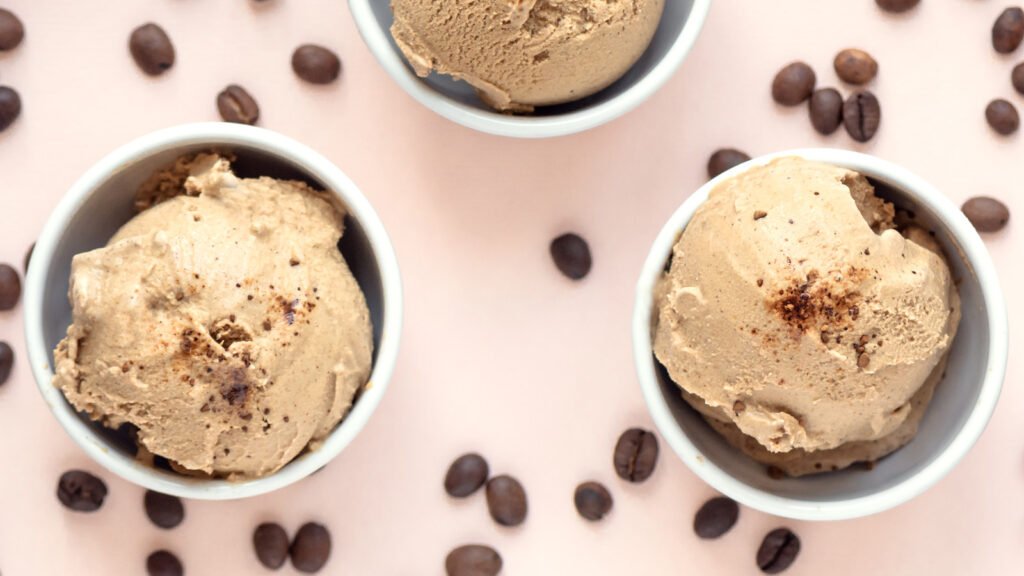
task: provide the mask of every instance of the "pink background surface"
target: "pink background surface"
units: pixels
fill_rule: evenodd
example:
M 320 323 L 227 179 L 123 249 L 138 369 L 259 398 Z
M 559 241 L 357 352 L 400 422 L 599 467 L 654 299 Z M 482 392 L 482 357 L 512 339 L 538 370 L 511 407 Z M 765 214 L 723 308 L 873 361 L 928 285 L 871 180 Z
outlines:
M 700 542 L 691 531 L 693 512 L 712 493 L 664 445 L 657 472 L 646 485 L 627 485 L 616 478 L 610 463 L 614 440 L 629 425 L 651 426 L 633 370 L 629 327 L 633 287 L 649 245 L 669 214 L 705 179 L 704 165 L 711 150 L 729 144 L 756 154 L 803 146 L 856 147 L 902 164 L 932 181 L 958 203 L 976 193 L 1002 197 L 1020 217 L 1024 212 L 1021 179 L 1022 137 L 997 138 L 983 121 L 987 101 L 1003 96 L 1024 107 L 1009 85 L 1010 69 L 1024 54 L 1000 58 L 989 45 L 990 27 L 1005 1 L 930 0 L 903 18 L 885 15 L 869 0 L 719 0 L 691 56 L 668 86 L 634 113 L 584 135 L 539 142 L 506 140 L 476 133 L 447 122 L 413 102 L 383 73 L 362 43 L 343 0 L 272 0 L 262 6 L 246 0 L 3 0 L 27 25 L 26 43 L 0 58 L 0 82 L 21 91 L 24 115 L 0 137 L 0 261 L 18 263 L 66 188 L 101 156 L 138 135 L 177 123 L 217 119 L 213 98 L 229 81 L 246 85 L 263 107 L 261 125 L 297 138 L 326 154 L 353 178 L 378 209 L 396 245 L 405 279 L 407 314 L 402 353 L 391 389 L 373 420 L 352 445 L 321 474 L 272 495 L 231 503 L 188 502 L 185 524 L 169 532 L 153 527 L 142 512 L 142 490 L 101 470 L 63 433 L 39 397 L 25 361 L 21 310 L 0 314 L 0 338 L 11 342 L 17 354 L 15 373 L 0 394 L 0 568 L 5 576 L 37 574 L 141 574 L 147 554 L 164 546 L 182 557 L 189 575 L 264 574 L 250 547 L 251 530 L 261 521 L 277 520 L 293 532 L 304 520 L 322 521 L 333 531 L 334 555 L 324 574 L 441 575 L 444 555 L 457 544 L 480 541 L 495 546 L 505 558 L 505 574 L 750 574 L 762 535 L 784 524 L 799 533 L 804 547 L 789 574 L 991 574 L 1012 572 L 1024 562 L 1024 397 L 1021 356 L 1011 357 L 1007 385 L 993 421 L 974 450 L 950 476 L 907 506 L 867 519 L 828 524 L 783 521 L 744 508 L 737 528 L 716 542 Z M 817 69 L 820 85 L 836 85 L 831 57 L 847 45 L 867 49 L 881 61 L 880 77 L 873 86 L 884 107 L 882 131 L 868 146 L 857 146 L 843 133 L 825 139 L 812 131 L 804 109 L 778 109 L 767 95 L 773 72 L 792 59 L 805 59 Z M 490 522 L 482 495 L 455 503 L 441 491 L 442 476 L 450 460 L 467 449 L 484 452 L 496 473 L 509 472 L 524 481 L 531 509 L 525 526 L 506 530 Z M 158 80 L 142 76 L 129 57 L 125 42 L 132 28 L 149 20 L 163 24 L 177 46 L 177 65 Z M 337 49 L 345 64 L 343 80 L 324 89 L 301 84 L 289 70 L 290 51 L 307 41 Z M 58 475 L 73 466 L 100 473 L 111 493 L 97 514 L 70 513 L 53 496 Z M 571 228 L 590 239 L 597 264 L 588 280 L 574 285 L 556 273 L 546 253 L 549 239 Z M 1024 291 L 1020 227 L 986 237 L 1009 296 Z M 616 499 L 614 512 L 599 525 L 582 522 L 571 504 L 575 484 L 590 478 L 607 483 Z M 1012 330 L 1024 322 L 1020 299 L 1009 298 Z

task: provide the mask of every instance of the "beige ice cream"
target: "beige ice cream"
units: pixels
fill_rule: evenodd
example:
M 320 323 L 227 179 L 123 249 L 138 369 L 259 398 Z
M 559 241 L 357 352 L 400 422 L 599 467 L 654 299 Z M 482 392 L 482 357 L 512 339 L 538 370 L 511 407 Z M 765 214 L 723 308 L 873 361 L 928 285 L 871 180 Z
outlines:
M 710 420 L 714 428 L 753 457 L 795 475 L 844 467 L 856 461 L 875 461 L 911 440 L 937 381 L 960 319 L 959 298 L 948 268 L 935 242 L 917 227 L 896 231 L 893 206 L 876 197 L 868 180 L 848 170 L 795 158 L 783 158 L 725 181 L 713 190 L 674 246 L 672 265 L 658 288 L 654 347 L 656 356 L 684 392 L 684 397 Z
M 432 70 L 468 82 L 477 90 L 483 100 L 498 110 L 529 112 L 535 107 L 570 102 L 596 93 L 622 77 L 644 53 L 654 35 L 664 7 L 664 0 L 392 0 L 394 20 L 391 32 L 396 42 L 419 76 L 427 76 Z
M 73 258 L 70 293 L 74 321 L 55 353 L 57 372 L 54 382 L 76 408 L 112 428 L 128 423 L 137 427 L 141 449 L 168 458 L 179 470 L 235 479 L 257 478 L 276 471 L 308 447 L 314 450 L 347 413 L 357 392 L 367 383 L 371 366 L 371 326 L 365 298 L 336 246 L 343 232 L 343 211 L 326 195 L 302 183 L 268 178 L 240 179 L 231 172 L 229 160 L 211 153 L 184 159 L 143 186 L 137 204 L 143 211 L 123 227 L 106 246 Z

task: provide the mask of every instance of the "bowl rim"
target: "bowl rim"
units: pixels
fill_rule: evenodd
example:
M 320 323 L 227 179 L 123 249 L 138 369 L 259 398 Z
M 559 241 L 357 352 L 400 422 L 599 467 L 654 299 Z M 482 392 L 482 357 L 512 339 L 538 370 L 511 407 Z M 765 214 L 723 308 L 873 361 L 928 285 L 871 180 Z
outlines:
M 777 516 L 800 520 L 843 520 L 872 515 L 905 503 L 922 493 L 948 474 L 977 441 L 990 419 L 996 405 L 1004 379 L 1008 353 L 1008 323 L 1004 299 L 994 265 L 981 237 L 959 209 L 935 187 L 908 170 L 885 160 L 862 153 L 839 149 L 814 148 L 789 150 L 761 156 L 729 170 L 704 184 L 677 209 L 659 233 L 646 260 L 638 283 L 632 325 L 634 359 L 643 395 L 656 426 L 679 457 L 695 474 L 716 490 L 749 507 Z M 966 422 L 947 447 L 919 472 L 899 483 L 866 496 L 828 501 L 813 501 L 781 496 L 750 486 L 725 472 L 699 450 L 675 420 L 661 391 L 652 348 L 651 319 L 654 289 L 678 236 L 717 185 L 752 168 L 785 156 L 796 156 L 849 168 L 870 176 L 876 175 L 932 209 L 962 249 L 966 261 L 976 272 L 987 311 L 989 326 L 989 344 L 986 374 L 977 400 Z
M 605 102 L 570 113 L 539 117 L 506 115 L 469 106 L 439 93 L 415 75 L 389 40 L 389 33 L 379 26 L 370 4 L 378 0 L 349 0 L 349 6 L 359 32 L 373 55 L 392 79 L 408 94 L 421 104 L 455 123 L 487 134 L 516 138 L 548 138 L 569 135 L 593 129 L 628 113 L 652 96 L 672 77 L 694 45 L 705 23 L 712 0 L 695 0 L 686 21 L 668 51 L 649 73 L 619 94 Z
M 24 297 L 26 346 L 36 384 L 43 398 L 62 427 L 91 458 L 109 471 L 131 482 L 152 490 L 185 498 L 208 500 L 228 500 L 250 497 L 280 489 L 304 478 L 327 464 L 343 450 L 363 428 L 381 401 L 392 375 L 397 358 L 403 317 L 401 280 L 396 255 L 383 224 L 368 200 L 345 174 L 325 157 L 295 140 L 270 130 L 238 124 L 209 122 L 180 125 L 156 131 L 136 139 L 108 154 L 84 173 L 68 190 L 49 217 L 38 239 L 33 255 L 33 265 L 28 270 Z M 271 475 L 241 482 L 175 477 L 143 465 L 111 448 L 90 426 L 79 418 L 60 390 L 52 385 L 53 373 L 43 335 L 43 295 L 54 250 L 69 223 L 82 206 L 112 175 L 141 160 L 169 150 L 202 144 L 246 147 L 259 150 L 286 161 L 321 182 L 341 200 L 350 214 L 361 226 L 375 255 L 381 279 L 384 312 L 382 317 L 381 338 L 368 386 L 345 418 L 331 433 L 320 448 L 302 455 Z

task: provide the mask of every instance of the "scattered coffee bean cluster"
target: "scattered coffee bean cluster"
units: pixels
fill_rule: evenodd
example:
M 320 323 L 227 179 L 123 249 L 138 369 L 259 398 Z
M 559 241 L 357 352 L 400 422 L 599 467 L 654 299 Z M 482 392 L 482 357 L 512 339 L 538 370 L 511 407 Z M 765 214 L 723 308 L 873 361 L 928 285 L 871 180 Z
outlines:
M 987 196 L 980 196 L 969 199 L 962 207 L 962 211 L 978 231 L 987 233 L 996 232 L 1004 228 L 1009 221 L 1010 215 L 1008 207 L 998 199 Z M 992 27 L 991 36 L 993 49 L 999 54 L 1010 55 L 1016 52 L 1024 41 L 1024 9 L 1018 6 L 1005 8 L 996 19 Z M 1020 126 L 1020 117 L 1016 106 L 1005 98 L 995 98 L 985 108 L 985 119 L 994 132 L 1002 136 L 1009 136 L 1016 133 Z M 1012 68 L 1010 78 L 1012 88 L 1020 95 L 1024 95 L 1024 61 Z
M 17 48 L 23 41 L 25 34 L 24 26 L 20 19 L 13 13 L 6 9 L 0 8 L 0 52 L 6 52 Z M 22 107 L 20 96 L 16 90 L 8 86 L 0 85 L 0 132 L 6 130 L 20 115 Z
M 868 90 L 857 90 L 845 101 L 839 91 L 833 88 L 816 88 L 817 78 L 813 68 L 800 61 L 788 64 L 774 76 L 771 90 L 773 99 L 782 106 L 798 106 L 807 100 L 811 123 L 815 130 L 824 135 L 831 135 L 843 124 L 853 140 L 866 143 L 877 133 L 881 120 L 881 108 L 877 97 Z M 986 196 L 970 198 L 962 207 L 963 213 L 979 232 L 996 232 L 1005 227 L 1010 217 L 1009 208 L 998 199 Z M 832 63 L 838 78 L 849 84 L 859 86 L 866 84 L 877 76 L 879 66 L 876 60 L 864 50 L 849 48 L 838 53 Z M 993 47 L 999 54 L 1010 54 L 1016 51 L 1024 41 L 1024 11 L 1019 6 L 1004 9 L 993 25 L 992 36 Z M 1019 130 L 1020 120 L 1016 107 L 1008 100 L 999 98 L 990 102 L 985 111 L 986 120 L 996 133 L 1008 136 Z M 707 164 L 708 177 L 712 178 L 750 159 L 750 155 L 734 148 L 723 148 L 712 153 Z M 876 4 L 885 12 L 906 13 L 920 4 L 920 0 L 876 0 Z M 1024 61 L 1011 71 L 1011 84 L 1018 93 L 1024 96 Z
M 445 492 L 452 498 L 467 498 L 486 486 L 487 505 L 492 519 L 501 526 L 518 526 L 525 520 L 527 508 L 525 491 L 518 481 L 506 475 L 490 478 L 490 468 L 485 458 L 477 453 L 468 453 L 458 457 L 449 467 L 443 482 Z M 655 472 L 659 454 L 659 445 L 655 433 L 639 428 L 631 428 L 621 434 L 613 450 L 612 461 L 614 471 L 620 479 L 634 484 L 646 482 Z M 456 547 L 445 558 L 445 568 L 447 576 L 497 576 L 505 564 L 500 554 L 488 545 L 474 543 Z M 763 572 L 771 574 L 783 571 L 793 563 L 800 549 L 800 539 L 789 528 L 779 528 L 766 535 L 755 556 L 755 562 Z M 694 532 L 700 539 L 714 539 L 723 536 L 736 524 L 739 514 L 739 505 L 727 497 L 716 497 L 706 502 L 696 513 L 693 523 Z M 607 487 L 597 481 L 589 480 L 577 485 L 572 500 L 578 513 L 585 521 L 596 522 L 605 518 L 613 508 L 613 497 Z
M 326 527 L 313 521 L 300 527 L 294 538 L 290 541 L 284 528 L 275 523 L 265 523 L 258 526 L 253 535 L 253 545 L 256 556 L 260 563 L 269 569 L 275 570 L 281 567 L 289 557 L 296 570 L 305 573 L 316 573 L 328 563 L 331 551 L 331 537 Z M 104 481 L 92 474 L 81 470 L 71 470 L 64 473 L 59 479 L 56 492 L 59 501 L 69 510 L 87 513 L 100 510 L 108 494 L 108 489 Z M 143 506 L 147 517 L 157 527 L 166 530 L 179 526 L 185 520 L 185 508 L 181 498 L 147 490 L 143 499 Z M 183 576 L 184 570 L 182 562 L 173 552 L 162 549 L 149 554 L 146 561 L 146 569 L 149 576 Z
M 20 299 L 22 288 L 21 278 L 16 270 L 8 264 L 0 263 L 0 312 L 10 311 L 16 307 Z M 12 372 L 15 358 L 13 348 L 6 341 L 0 341 L 0 387 L 3 387 L 8 380 Z M 3 46 L 2 35 L 0 35 L 0 46 Z M 27 270 L 28 257 L 26 257 L 25 265 Z
M 528 512 L 528 503 L 525 490 L 518 480 L 508 475 L 490 476 L 490 467 L 486 460 L 478 453 L 467 453 L 457 458 L 449 467 L 444 479 L 444 490 L 450 497 L 462 499 L 471 496 L 484 487 L 488 510 L 492 519 L 501 526 L 514 527 L 524 523 Z M 489 546 L 481 544 L 467 544 L 452 550 L 447 556 L 445 562 L 446 573 L 450 576 L 494 576 L 501 571 L 503 564 L 500 554 Z
M 287 533 L 283 527 L 275 523 L 262 523 L 253 532 L 253 545 L 257 558 L 262 565 L 271 570 L 276 570 L 283 566 L 286 560 L 290 557 L 294 568 L 302 573 L 316 573 L 328 563 L 332 547 L 330 534 L 326 527 L 314 522 L 309 522 L 300 527 L 293 540 L 289 541 Z
M 763 539 L 756 553 L 755 562 L 762 572 L 770 574 L 780 573 L 792 565 L 800 550 L 800 538 L 788 528 L 780 527 L 769 532 Z M 738 520 L 739 514 L 739 505 L 734 501 L 725 497 L 715 497 L 704 503 L 695 515 L 693 526 L 695 534 L 702 539 L 717 539 L 731 530 Z
M 1013 54 L 1024 41 L 1024 10 L 1020 7 L 1009 7 L 1002 11 L 994 23 L 991 34 L 993 47 L 997 53 L 1005 55 Z M 1001 98 L 996 98 L 986 106 L 985 115 L 986 119 L 991 128 L 998 134 L 1008 136 L 1017 132 L 1020 126 L 1020 118 L 1017 108 L 1008 100 Z M 1011 73 L 1011 85 L 1019 94 L 1024 94 L 1024 61 L 1015 67 Z
M 17 270 L 6 264 L 0 264 L 0 311 L 7 311 L 13 309 L 19 301 L 21 292 L 21 282 Z M 20 45 L 24 38 L 25 30 L 22 22 L 17 16 L 8 10 L 0 8 L 0 52 L 10 51 Z M 17 91 L 8 86 L 0 85 L 0 132 L 6 130 L 21 114 L 21 100 Z M 7 342 L 0 341 L 0 386 L 4 385 L 10 377 L 14 362 L 14 351 Z
M 56 493 L 59 501 L 68 509 L 76 512 L 89 513 L 100 510 L 108 494 L 108 489 L 104 481 L 89 472 L 81 470 L 70 470 L 61 475 L 58 481 Z M 154 525 L 163 529 L 170 529 L 176 527 L 183 521 L 185 514 L 181 500 L 173 496 L 147 491 L 144 497 L 144 507 L 146 515 Z M 171 551 L 161 549 L 150 554 L 146 560 L 146 571 L 149 576 L 182 576 L 184 572 L 183 564 Z
M 817 77 L 814 71 L 808 64 L 799 61 L 788 64 L 775 75 L 772 85 L 772 97 L 780 105 L 791 107 L 808 103 L 810 121 L 815 130 L 824 135 L 832 135 L 842 125 L 855 141 L 863 143 L 872 139 L 878 131 L 881 120 L 881 106 L 876 96 L 867 89 L 857 89 L 845 100 L 838 90 L 830 87 L 816 89 Z M 837 76 L 849 85 L 862 86 L 875 79 L 878 72 L 878 62 L 868 53 L 862 49 L 850 48 L 841 51 L 836 55 L 833 65 Z
M 135 29 L 129 37 L 129 50 L 138 67 L 147 75 L 160 76 L 172 68 L 176 59 L 175 48 L 169 36 L 161 26 L 153 23 L 147 23 Z M 342 66 L 339 57 L 329 49 L 319 45 L 304 44 L 294 50 L 290 63 L 296 76 L 309 83 L 319 85 L 331 84 L 341 75 Z M 230 84 L 216 96 L 216 106 L 221 118 L 228 122 L 253 125 L 259 121 L 260 111 L 257 101 L 246 89 L 237 84 Z

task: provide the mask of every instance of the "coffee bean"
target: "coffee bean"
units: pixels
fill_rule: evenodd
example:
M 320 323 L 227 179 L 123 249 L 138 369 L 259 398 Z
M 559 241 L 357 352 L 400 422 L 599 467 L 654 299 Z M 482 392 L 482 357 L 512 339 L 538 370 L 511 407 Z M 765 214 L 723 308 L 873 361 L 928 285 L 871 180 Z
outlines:
M 148 23 L 137 28 L 132 32 L 129 42 L 130 52 L 138 66 L 147 74 L 153 76 L 160 75 L 173 66 L 175 59 L 175 49 L 169 37 L 161 27 L 152 23 Z
M 0 86 L 0 132 L 5 130 L 20 116 L 22 105 L 18 92 L 11 88 L 6 86 Z
M 1022 95 L 1024 95 L 1024 61 L 1013 68 L 1011 76 L 1011 81 L 1015 90 Z
M 12 310 L 17 304 L 20 298 L 21 292 L 21 280 L 16 270 L 12 267 L 6 264 L 0 264 L 0 311 Z
M 816 77 L 812 68 L 804 62 L 793 62 L 786 66 L 776 74 L 772 84 L 772 97 L 778 103 L 785 106 L 796 106 L 807 100 L 811 95 L 816 85 Z
M 882 9 L 888 12 L 895 13 L 902 13 L 910 10 L 919 4 L 920 0 L 876 0 L 876 4 Z
M 838 53 L 834 60 L 834 67 L 837 74 L 843 81 L 856 85 L 862 85 L 874 79 L 878 71 L 878 62 L 868 53 L 860 49 L 850 48 Z
M 296 49 L 292 57 L 292 67 L 294 71 L 301 79 L 314 84 L 328 84 L 337 79 L 341 71 L 341 61 L 335 53 L 322 46 L 307 44 Z
M 1005 204 L 995 198 L 987 197 L 976 197 L 970 199 L 963 205 L 962 210 L 967 218 L 979 232 L 995 232 L 1001 230 L 1007 223 L 1010 217 L 1009 210 Z
M 812 125 L 817 132 L 824 135 L 829 135 L 835 132 L 843 122 L 843 99 L 840 93 L 835 88 L 823 88 L 815 91 L 810 99 L 809 112 Z
M 869 91 L 857 91 L 848 98 L 843 107 L 844 123 L 846 130 L 854 140 L 863 143 L 872 139 L 878 130 L 881 118 L 881 110 L 879 100 Z
M 997 133 L 1004 136 L 1012 134 L 1018 130 L 1020 124 L 1020 120 L 1018 112 L 1015 106 L 1007 100 L 1001 99 L 996 99 L 989 103 L 985 112 L 987 122 Z
M 764 573 L 773 574 L 780 573 L 791 566 L 800 550 L 800 540 L 793 532 L 786 528 L 778 528 L 767 534 L 757 552 L 756 559 L 757 565 Z
M 293 566 L 300 572 L 311 573 L 319 571 L 327 562 L 330 556 L 331 548 L 331 539 L 328 530 L 322 525 L 315 523 L 307 523 L 299 529 L 291 545 L 289 550 Z
M 502 475 L 490 479 L 486 485 L 486 496 L 489 512 L 494 521 L 503 526 L 516 526 L 521 524 L 525 521 L 528 510 L 527 498 L 524 488 L 518 480 L 507 475 Z
M 577 486 L 574 497 L 574 504 L 579 514 L 584 518 L 591 521 L 596 521 L 600 520 L 611 511 L 613 504 L 613 499 L 606 487 L 599 483 L 595 482 L 586 482 Z
M 723 148 L 715 151 L 710 157 L 707 164 L 707 171 L 709 179 L 712 179 L 724 172 L 751 159 L 749 155 L 739 150 L 731 148 Z
M 453 550 L 446 556 L 445 565 L 447 576 L 495 576 L 500 573 L 503 565 L 502 558 L 494 549 L 484 545 L 464 545 Z
M 0 51 L 5 51 L 10 50 L 16 47 L 22 42 L 25 33 L 23 24 L 17 16 L 8 10 L 0 8 Z
M 550 246 L 550 253 L 558 270 L 570 279 L 580 280 L 587 276 L 592 267 L 592 256 L 587 242 L 577 234 L 567 233 L 553 240 Z
M 289 554 L 289 543 L 288 536 L 283 527 L 275 523 L 262 523 L 255 529 L 253 536 L 253 544 L 257 557 L 261 564 L 270 569 L 278 569 L 285 563 Z
M 222 119 L 227 122 L 254 125 L 259 119 L 259 108 L 257 103 L 245 89 L 232 83 L 217 95 L 217 107 Z
M 175 555 L 168 551 L 164 550 L 159 550 L 149 555 L 146 562 L 146 568 L 149 576 L 183 576 L 184 572 L 183 566 L 181 562 Z
M 183 521 L 185 513 L 182 501 L 177 497 L 147 490 L 144 497 L 144 505 L 147 516 L 155 525 L 161 528 L 168 529 L 176 527 Z
M 709 500 L 699 509 L 694 519 L 693 528 L 698 537 L 705 539 L 716 539 L 728 532 L 737 522 L 739 511 L 738 504 L 730 498 L 722 497 L 717 497 Z
M 13 350 L 8 343 L 4 341 L 0 341 L 0 386 L 3 386 L 7 381 L 12 371 L 14 360 L 14 354 Z
M 624 432 L 620 437 L 614 450 L 613 461 L 615 470 L 619 477 L 630 482 L 637 483 L 646 481 L 653 473 L 656 466 L 658 454 L 658 444 L 656 436 L 651 432 L 637 428 L 633 428 Z
M 1014 52 L 1024 40 L 1024 10 L 1019 7 L 1011 7 L 1004 10 L 997 19 L 993 26 L 992 33 L 992 41 L 994 49 L 999 53 L 1006 54 Z
M 83 512 L 91 512 L 99 509 L 102 505 L 107 494 L 107 488 L 104 482 L 100 479 L 87 472 L 79 470 L 72 470 L 65 473 L 60 477 L 57 488 L 57 496 L 61 503 L 71 510 Z
M 26 253 L 23 264 L 25 273 L 27 274 L 28 269 L 34 250 L 35 246 L 35 242 L 33 242 Z
M 445 491 L 452 497 L 461 498 L 467 497 L 474 493 L 484 485 L 489 475 L 489 468 L 485 459 L 478 454 L 470 453 L 461 456 L 452 463 L 447 472 L 444 482 Z

